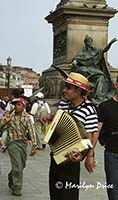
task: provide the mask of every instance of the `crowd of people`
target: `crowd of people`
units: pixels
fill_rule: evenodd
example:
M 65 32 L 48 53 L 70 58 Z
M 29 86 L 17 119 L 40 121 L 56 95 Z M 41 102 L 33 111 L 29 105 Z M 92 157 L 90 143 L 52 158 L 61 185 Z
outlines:
M 49 183 L 50 199 L 53 200 L 79 200 L 79 192 L 78 188 L 67 189 L 63 188 L 58 189 L 56 186 L 56 182 L 60 181 L 64 184 L 66 181 L 74 183 L 76 185 L 80 185 L 80 165 L 82 161 L 85 163 L 85 167 L 89 173 L 94 172 L 96 166 L 95 157 L 95 150 L 96 144 L 101 133 L 105 135 L 104 148 L 105 146 L 105 155 L 104 153 L 106 180 L 107 184 L 113 184 L 113 188 L 107 188 L 108 198 L 110 200 L 118 200 L 118 177 L 117 173 L 118 165 L 118 147 L 117 143 L 118 137 L 118 78 L 116 81 L 116 92 L 114 96 L 110 99 L 102 103 L 96 108 L 92 102 L 87 99 L 87 94 L 89 90 L 88 81 L 86 77 L 79 73 L 71 72 L 68 77 L 64 81 L 63 98 L 58 105 L 58 109 L 61 109 L 70 114 L 78 121 L 82 123 L 86 131 L 86 133 L 93 147 L 89 149 L 89 150 L 84 159 L 82 152 L 69 152 L 65 155 L 69 161 L 59 165 L 55 162 L 52 151 L 50 154 L 50 158 Z M 3 142 L 7 149 L 10 157 L 11 165 L 11 170 L 8 175 L 8 183 L 9 187 L 12 191 L 12 195 L 21 196 L 21 191 L 23 184 L 23 170 L 26 166 L 27 154 L 27 149 L 28 141 L 30 140 L 32 146 L 31 151 L 31 155 L 35 155 L 37 149 L 44 149 L 46 144 L 43 141 L 45 131 L 48 123 L 53 120 L 50 108 L 48 104 L 44 99 L 44 95 L 41 91 L 36 95 L 36 99 L 32 106 L 28 102 L 24 95 L 22 89 L 20 92 L 20 96 L 17 90 L 15 90 L 10 99 L 4 98 L 0 100 L 0 116 L 1 124 L 0 126 L 2 131 L 1 136 L 1 143 Z

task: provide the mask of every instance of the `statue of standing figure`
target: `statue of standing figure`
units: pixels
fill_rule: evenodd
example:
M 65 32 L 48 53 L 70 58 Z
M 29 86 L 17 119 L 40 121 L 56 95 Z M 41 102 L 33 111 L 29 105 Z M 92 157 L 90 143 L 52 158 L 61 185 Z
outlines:
M 84 41 L 85 47 L 81 49 L 79 53 L 74 57 L 71 64 L 70 63 L 71 71 L 72 71 L 80 73 L 87 77 L 90 83 L 90 91 L 92 91 L 89 95 L 96 104 L 99 104 L 100 102 L 105 100 L 113 96 L 114 92 L 114 86 L 106 63 L 104 57 L 104 53 L 108 51 L 113 43 L 117 41 L 116 37 L 112 39 L 105 48 L 98 48 L 94 47 L 92 37 L 86 35 Z

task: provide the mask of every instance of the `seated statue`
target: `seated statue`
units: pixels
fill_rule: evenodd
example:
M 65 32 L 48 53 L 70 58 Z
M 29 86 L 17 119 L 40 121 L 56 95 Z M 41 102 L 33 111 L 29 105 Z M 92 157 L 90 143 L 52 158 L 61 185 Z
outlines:
M 104 48 L 98 48 L 94 47 L 92 37 L 86 35 L 84 41 L 85 47 L 81 49 L 79 53 L 74 57 L 71 64 L 70 63 L 71 71 L 72 71 L 80 73 L 87 77 L 90 83 L 90 92 L 89 94 L 93 101 L 97 104 L 101 103 L 100 102 L 105 100 L 109 98 L 114 95 L 114 86 L 110 76 L 110 74 L 105 61 L 104 57 L 104 53 L 108 51 L 113 43 L 117 41 L 117 39 L 116 38 L 112 39 L 108 45 Z

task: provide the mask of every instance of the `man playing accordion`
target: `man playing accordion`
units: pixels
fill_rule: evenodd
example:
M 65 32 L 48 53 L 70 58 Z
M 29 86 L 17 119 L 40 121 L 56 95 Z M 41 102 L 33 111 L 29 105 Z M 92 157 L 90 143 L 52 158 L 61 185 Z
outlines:
M 88 80 L 82 75 L 78 73 L 75 73 L 71 72 L 64 82 L 65 82 L 65 86 L 63 90 L 63 95 L 64 99 L 60 102 L 58 108 L 64 110 L 64 111 L 69 113 L 75 118 L 83 124 L 89 139 L 90 139 L 93 146 L 93 148 L 89 150 L 85 160 L 85 166 L 89 173 L 93 172 L 95 168 L 95 165 L 94 150 L 98 137 L 98 119 L 95 108 L 92 103 L 89 102 L 85 97 L 87 93 L 89 88 L 88 85 Z M 50 199 L 53 200 L 66 200 L 64 199 L 73 200 L 78 200 L 79 198 L 79 189 L 77 188 L 73 188 L 69 189 L 65 188 L 66 182 L 71 183 L 77 185 L 75 186 L 79 185 L 80 173 L 80 162 L 83 158 L 82 154 L 79 152 L 75 154 L 74 152 L 69 152 L 66 156 L 68 157 L 69 161 L 65 163 L 58 165 L 56 163 L 51 152 L 51 161 L 49 175 L 49 179 Z

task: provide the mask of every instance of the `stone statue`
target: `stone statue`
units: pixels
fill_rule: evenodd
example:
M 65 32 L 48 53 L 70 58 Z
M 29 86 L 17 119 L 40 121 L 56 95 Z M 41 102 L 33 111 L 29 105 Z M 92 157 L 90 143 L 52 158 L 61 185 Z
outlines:
M 70 63 L 71 71 L 77 72 L 82 74 L 88 78 L 90 83 L 90 90 L 93 92 L 89 94 L 91 96 L 92 94 L 92 97 L 96 104 L 99 104 L 100 102 L 105 100 L 111 97 L 114 93 L 114 86 L 110 76 L 109 69 L 108 71 L 107 65 L 104 58 L 104 53 L 108 51 L 113 43 L 117 41 L 117 39 L 116 38 L 112 39 L 108 45 L 104 48 L 98 48 L 94 47 L 92 37 L 86 35 L 84 41 L 85 47 L 81 49 L 79 53 L 74 57 L 71 64 Z M 94 90 L 94 95 L 93 93 Z

